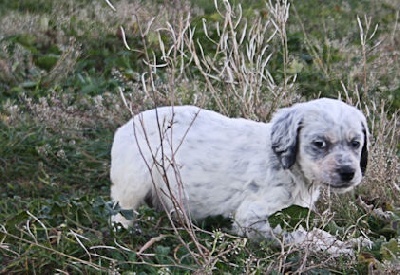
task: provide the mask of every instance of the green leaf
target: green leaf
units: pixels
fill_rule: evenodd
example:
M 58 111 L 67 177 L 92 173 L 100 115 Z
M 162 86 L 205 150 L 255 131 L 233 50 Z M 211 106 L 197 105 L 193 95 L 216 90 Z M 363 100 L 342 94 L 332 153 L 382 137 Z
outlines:
M 392 261 L 396 260 L 399 261 L 400 257 L 400 240 L 392 238 L 389 242 L 382 244 L 380 251 L 383 260 Z
M 290 62 L 288 68 L 287 67 L 287 72 L 291 74 L 297 74 L 302 72 L 304 67 L 304 64 L 296 59 L 294 59 L 294 60 Z
M 35 64 L 41 69 L 48 71 L 49 71 L 54 67 L 57 62 L 60 56 L 52 54 L 48 54 L 46 55 L 39 56 L 35 59 L 34 60 Z
M 301 225 L 305 226 L 309 221 L 313 221 L 315 215 L 312 213 L 310 209 L 296 205 L 293 205 L 275 213 L 268 218 L 268 221 L 273 228 L 279 225 L 285 229 L 292 229 L 296 227 L 301 224 Z
M 134 211 L 131 209 L 122 209 L 121 208 L 120 213 L 125 219 L 130 220 L 134 220 L 135 214 L 134 216 Z
M 9 228 L 15 227 L 17 225 L 22 222 L 25 222 L 28 218 L 29 220 L 29 216 L 26 211 L 20 211 L 19 213 L 13 216 L 8 220 L 7 221 L 6 226 Z
M 159 245 L 157 246 L 156 246 L 155 250 L 158 255 L 162 256 L 166 256 L 170 253 L 171 249 L 170 247 L 162 246 L 163 245 Z
M 36 45 L 37 41 L 37 37 L 35 35 L 31 34 L 27 34 L 23 35 L 20 35 L 16 37 L 16 42 L 18 43 L 33 53 L 37 53 L 38 51 L 35 45 Z
M 36 81 L 26 81 L 22 83 L 19 85 L 23 88 L 35 88 L 38 84 L 38 82 Z

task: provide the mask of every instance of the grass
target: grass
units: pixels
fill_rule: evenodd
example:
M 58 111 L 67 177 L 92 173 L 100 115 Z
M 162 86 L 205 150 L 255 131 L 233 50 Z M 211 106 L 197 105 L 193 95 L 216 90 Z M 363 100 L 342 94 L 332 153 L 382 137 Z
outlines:
M 307 1 L 298 3 L 251 1 L 245 3 L 217 1 L 217 8 L 211 1 L 114 1 L 115 12 L 105 1 L 65 1 L 61 3 L 47 0 L 35 1 L 10 1 L 0 3 L 0 180 L 0 274 L 75 274 L 110 273 L 114 274 L 229 273 L 233 274 L 296 273 L 322 274 L 335 273 L 399 272 L 399 156 L 400 63 L 399 58 L 399 14 L 395 4 L 389 1 Z M 225 224 L 210 220 L 203 224 L 172 223 L 166 214 L 142 206 L 136 215 L 137 225 L 131 232 L 122 230 L 116 232 L 108 225 L 109 215 L 116 211 L 109 200 L 109 153 L 114 130 L 134 113 L 160 105 L 193 104 L 233 116 L 239 116 L 267 122 L 276 108 L 322 95 L 342 98 L 362 109 L 368 118 L 372 141 L 368 168 L 364 183 L 351 194 L 335 195 L 326 190 L 315 215 L 321 223 L 349 237 L 365 234 L 375 243 L 371 249 L 356 250 L 356 256 L 333 258 L 329 255 L 291 247 L 273 245 L 267 240 L 257 242 L 227 234 L 219 229 Z M 120 90 L 125 95 L 128 109 L 121 98 Z M 289 211 L 282 214 L 290 219 Z M 299 221 L 293 217 L 295 226 Z

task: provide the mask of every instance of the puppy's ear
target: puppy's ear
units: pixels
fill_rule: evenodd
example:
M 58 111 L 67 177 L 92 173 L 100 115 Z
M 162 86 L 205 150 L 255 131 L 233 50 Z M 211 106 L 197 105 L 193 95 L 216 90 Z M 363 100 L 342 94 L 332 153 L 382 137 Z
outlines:
M 368 155 L 369 137 L 369 132 L 366 123 L 362 123 L 362 128 L 364 136 L 364 142 L 363 146 L 361 150 L 361 154 L 360 165 L 362 175 L 364 175 L 367 167 L 368 159 Z
M 277 156 L 280 162 L 285 169 L 289 168 L 296 162 L 297 148 L 298 134 L 301 127 L 302 121 L 302 117 L 301 112 L 292 107 L 292 108 L 281 109 L 274 117 L 271 122 L 272 123 L 271 138 L 272 149 Z

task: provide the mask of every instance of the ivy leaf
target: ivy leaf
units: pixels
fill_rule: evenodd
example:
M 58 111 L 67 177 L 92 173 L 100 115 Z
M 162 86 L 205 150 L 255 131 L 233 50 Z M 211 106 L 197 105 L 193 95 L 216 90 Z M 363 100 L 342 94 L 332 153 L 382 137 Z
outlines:
M 279 211 L 268 217 L 268 221 L 273 229 L 274 228 L 279 225 L 284 229 L 293 229 L 300 225 L 303 225 L 303 227 L 307 227 L 309 224 L 309 222 L 314 220 L 315 215 L 310 209 L 296 205 L 293 205 Z
M 130 220 L 134 220 L 135 214 L 134 216 L 134 211 L 131 209 L 122 209 L 119 211 L 120 213 L 125 219 Z
M 113 201 L 109 201 L 105 203 L 105 210 L 109 215 L 113 215 L 120 214 L 126 219 L 129 220 L 134 220 L 135 216 L 133 209 L 122 209 L 119 203 L 114 203 Z

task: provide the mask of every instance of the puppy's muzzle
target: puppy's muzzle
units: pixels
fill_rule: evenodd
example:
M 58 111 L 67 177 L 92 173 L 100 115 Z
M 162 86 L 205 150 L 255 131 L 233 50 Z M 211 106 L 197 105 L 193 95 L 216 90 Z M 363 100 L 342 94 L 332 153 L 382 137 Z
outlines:
M 341 166 L 337 169 L 337 173 L 338 173 L 341 179 L 344 184 L 348 184 L 354 177 L 355 173 L 355 169 L 353 167 L 346 165 L 345 166 Z

